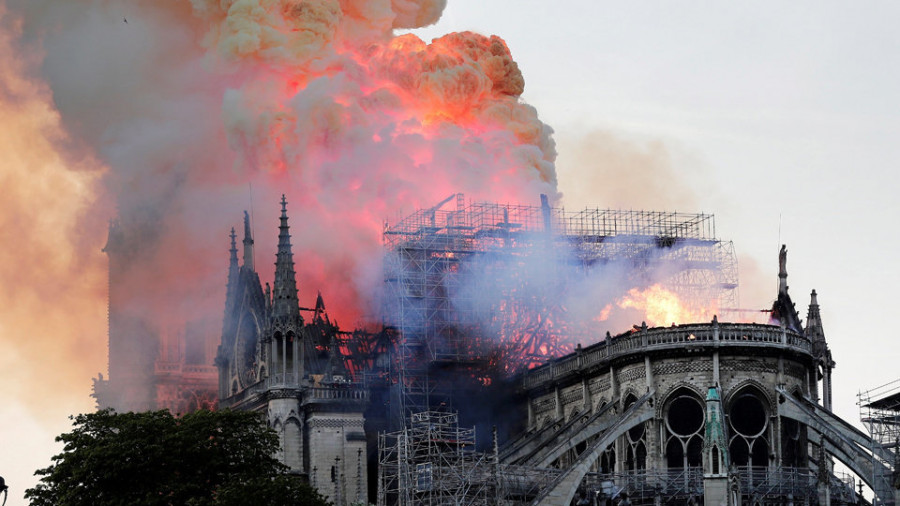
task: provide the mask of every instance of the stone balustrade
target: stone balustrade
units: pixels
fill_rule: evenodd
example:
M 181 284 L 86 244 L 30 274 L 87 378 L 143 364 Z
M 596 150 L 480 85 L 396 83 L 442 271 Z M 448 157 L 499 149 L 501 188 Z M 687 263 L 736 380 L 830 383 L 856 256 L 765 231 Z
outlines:
M 523 376 L 523 387 L 528 389 L 544 385 L 582 370 L 608 366 L 611 361 L 647 352 L 669 350 L 683 350 L 707 348 L 776 348 L 805 355 L 812 355 L 811 341 L 802 335 L 778 326 L 758 324 L 724 323 L 713 322 L 702 324 L 690 324 L 670 327 L 640 328 L 632 333 L 610 338 L 585 348 L 580 348 L 568 355 L 550 361 L 546 364 L 528 371 Z

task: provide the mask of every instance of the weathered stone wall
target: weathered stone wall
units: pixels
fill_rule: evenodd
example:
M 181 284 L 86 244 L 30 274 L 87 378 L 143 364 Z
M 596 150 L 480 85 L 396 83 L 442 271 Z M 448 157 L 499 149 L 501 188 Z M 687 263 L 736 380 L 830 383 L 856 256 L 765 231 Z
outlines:
M 726 418 L 737 399 L 746 397 L 736 409 L 749 409 L 758 415 L 756 421 L 762 432 L 744 438 L 751 454 L 755 444 L 757 464 L 765 457 L 768 464 L 775 465 L 781 461 L 781 426 L 777 416 L 777 386 L 808 397 L 813 373 L 809 342 L 799 335 L 772 326 L 724 324 L 726 331 L 720 332 L 719 323 L 689 326 L 679 333 L 680 328 L 646 329 L 616 341 L 586 348 L 544 367 L 531 371 L 523 382 L 528 396 L 529 430 L 535 431 L 553 424 L 558 426 L 571 420 L 575 414 L 595 413 L 607 403 L 614 403 L 619 414 L 632 402 L 650 391 L 656 416 L 644 424 L 644 429 L 625 435 L 615 444 L 616 470 L 624 470 L 632 466 L 666 468 L 666 444 L 673 436 L 666 424 L 667 407 L 676 396 L 690 396 L 701 406 L 708 387 L 719 386 Z M 642 452 L 647 452 L 644 462 L 636 463 Z M 563 465 L 574 456 L 560 458 Z M 740 458 L 754 458 L 748 454 Z
M 307 420 L 307 433 L 309 454 L 315 457 L 310 463 L 310 479 L 320 492 L 336 504 L 347 504 L 357 502 L 365 502 L 367 498 L 366 478 L 367 474 L 366 451 L 366 442 L 363 428 L 364 420 L 362 414 L 354 413 L 329 413 L 312 413 Z

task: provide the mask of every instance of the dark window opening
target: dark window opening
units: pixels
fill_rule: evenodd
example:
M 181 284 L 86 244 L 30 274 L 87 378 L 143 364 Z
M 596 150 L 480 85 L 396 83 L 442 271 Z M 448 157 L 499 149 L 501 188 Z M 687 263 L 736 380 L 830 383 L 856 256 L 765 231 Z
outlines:
M 685 463 L 685 456 L 681 440 L 673 437 L 669 441 L 666 446 L 666 452 L 667 468 L 672 469 L 683 468 Z
M 737 466 L 747 466 L 749 462 L 749 447 L 747 441 L 740 437 L 736 437 L 731 442 L 729 449 L 732 462 Z
M 789 467 L 805 467 L 804 452 L 805 444 L 800 430 L 801 424 L 794 420 L 787 418 L 781 418 L 782 428 L 782 465 Z
M 753 441 L 751 456 L 751 466 L 768 466 L 768 446 L 765 440 L 760 438 Z
M 681 396 L 672 401 L 669 407 L 666 420 L 669 430 L 673 433 L 680 436 L 688 436 L 697 432 L 702 428 L 704 420 L 704 410 L 700 403 L 695 398 L 686 396 Z
M 738 397 L 732 404 L 730 411 L 730 419 L 731 425 L 738 433 L 748 437 L 762 434 L 766 427 L 767 423 L 767 417 L 765 409 L 761 401 L 756 396 L 749 394 L 745 394 Z
M 700 436 L 695 436 L 688 442 L 687 451 L 687 458 L 688 466 L 693 467 L 702 467 L 702 452 L 703 440 Z
M 599 472 L 605 474 L 609 474 L 614 472 L 615 466 L 615 450 L 611 447 L 602 453 L 600 457 L 600 461 Z

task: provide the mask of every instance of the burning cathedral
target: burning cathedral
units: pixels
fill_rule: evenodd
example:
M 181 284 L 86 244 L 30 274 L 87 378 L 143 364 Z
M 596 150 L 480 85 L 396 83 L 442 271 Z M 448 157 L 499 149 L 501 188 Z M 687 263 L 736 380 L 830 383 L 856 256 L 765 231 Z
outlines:
M 304 218 L 322 228 L 348 226 L 350 235 L 378 230 L 380 217 L 397 208 L 463 190 L 509 202 L 558 192 L 552 130 L 522 98 L 526 82 L 502 38 L 459 31 L 425 42 L 409 30 L 437 23 L 447 2 L 442 0 L 356 1 L 219 2 L 194 0 L 189 7 L 173 9 L 165 2 L 140 2 L 163 31 L 184 36 L 153 39 L 167 48 L 141 75 L 165 78 L 159 89 L 122 121 L 96 123 L 123 134 L 101 150 L 110 160 L 122 223 L 109 228 L 109 371 L 93 381 L 97 405 L 122 410 L 223 408 L 256 410 L 281 437 L 281 460 L 337 504 L 599 504 L 627 497 L 632 504 L 854 503 L 862 500 L 835 464 L 839 462 L 874 492 L 879 503 L 894 504 L 899 483 L 896 441 L 875 441 L 831 413 L 833 366 L 814 290 L 803 322 L 788 293 L 786 251 L 781 256 L 778 292 L 765 322 L 745 323 L 737 305 L 737 270 L 732 244 L 716 237 L 712 215 L 593 209 L 572 212 L 550 206 L 554 197 L 530 204 L 475 203 L 455 194 L 383 228 L 383 271 L 372 328 L 342 329 L 328 316 L 324 299 L 298 290 L 297 277 L 341 278 L 346 264 L 360 265 L 378 252 L 354 247 L 312 249 L 325 268 L 294 262 L 287 200 L 282 201 L 273 281 L 261 280 L 254 262 L 254 233 L 245 215 L 242 238 L 232 231 L 227 276 L 224 317 L 192 319 L 211 291 L 177 291 L 177 285 L 209 279 L 168 246 L 196 237 L 206 209 L 228 206 L 240 187 L 259 178 L 268 191 L 296 182 L 320 205 Z M 152 157 L 132 136 L 148 128 L 167 135 Z M 896 404 L 872 402 L 887 426 Z M 157 67 L 177 55 L 178 67 Z M 238 170 L 223 177 L 226 162 Z
M 626 270 L 626 284 L 679 295 L 687 306 L 697 303 L 726 315 L 737 285 L 730 243 L 715 238 L 711 215 L 590 210 L 572 214 L 549 206 L 520 206 L 468 202 L 459 194 L 385 229 L 383 329 L 343 331 L 329 320 L 321 294 L 310 307 L 301 307 L 294 266 L 286 200 L 282 197 L 274 282 L 262 284 L 253 264 L 253 234 L 245 214 L 241 263 L 232 229 L 224 323 L 217 358 L 219 407 L 259 411 L 282 438 L 281 459 L 338 505 L 361 504 L 605 504 L 625 498 L 639 504 L 856 504 L 864 500 L 855 490 L 860 481 L 873 490 L 879 503 L 894 504 L 897 491 L 894 453 L 831 412 L 833 359 L 826 341 L 815 290 L 803 323 L 788 292 L 785 247 L 779 255 L 779 287 L 766 323 L 729 322 L 686 306 L 689 321 L 641 323 L 616 336 L 596 330 L 615 308 L 579 284 L 605 269 Z M 604 319 L 577 312 L 576 303 L 592 296 Z M 856 478 L 841 473 L 834 463 L 841 462 Z

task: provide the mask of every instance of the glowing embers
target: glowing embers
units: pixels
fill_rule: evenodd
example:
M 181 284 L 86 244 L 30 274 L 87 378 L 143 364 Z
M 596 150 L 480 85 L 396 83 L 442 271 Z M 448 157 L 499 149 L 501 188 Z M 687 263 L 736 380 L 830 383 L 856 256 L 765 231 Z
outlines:
M 728 420 L 732 435 L 729 445 L 732 462 L 739 466 L 768 466 L 769 445 L 767 437 L 768 421 L 768 414 L 761 397 L 754 392 L 748 391 L 742 391 L 731 402 L 728 411 Z
M 665 411 L 666 443 L 666 460 L 668 469 L 702 466 L 702 456 L 704 417 L 704 408 L 699 398 L 685 391 L 678 394 L 669 402 Z

